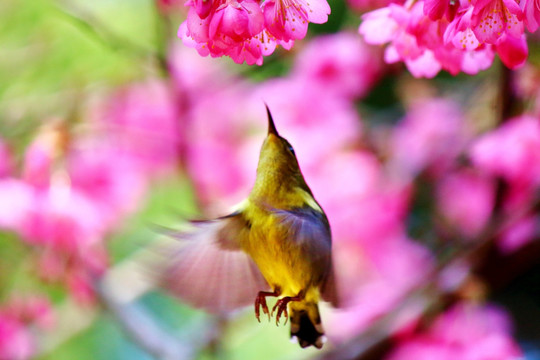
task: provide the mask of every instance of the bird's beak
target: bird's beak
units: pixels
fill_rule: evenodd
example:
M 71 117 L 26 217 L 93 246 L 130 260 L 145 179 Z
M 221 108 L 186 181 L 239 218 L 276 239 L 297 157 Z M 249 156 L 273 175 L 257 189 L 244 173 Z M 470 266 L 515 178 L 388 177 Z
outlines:
M 275 126 L 272 116 L 268 107 L 268 105 L 266 105 L 266 107 L 268 118 L 268 135 L 272 134 L 276 136 L 280 136 L 279 135 Z

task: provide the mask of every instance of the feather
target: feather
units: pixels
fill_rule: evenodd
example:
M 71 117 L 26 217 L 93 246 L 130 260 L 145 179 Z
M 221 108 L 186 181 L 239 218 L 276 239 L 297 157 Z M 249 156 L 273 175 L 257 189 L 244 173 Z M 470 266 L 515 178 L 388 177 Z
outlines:
M 302 246 L 305 256 L 313 261 L 314 273 L 320 272 L 322 281 L 320 287 L 322 298 L 336 307 L 339 305 L 338 294 L 334 277 L 334 272 L 331 257 L 331 230 L 327 219 L 324 213 L 311 205 L 290 210 L 275 210 L 274 212 L 278 217 L 283 225 L 289 229 L 289 239 L 295 239 L 298 245 Z
M 341 307 L 341 304 L 339 296 L 338 287 L 336 282 L 333 263 L 330 266 L 329 270 L 324 279 L 321 288 L 321 293 L 322 299 L 328 302 L 333 306 L 337 308 Z
M 316 262 L 320 260 L 327 262 L 331 254 L 331 235 L 328 221 L 324 213 L 318 211 L 310 207 L 304 207 L 288 210 L 273 210 L 275 214 L 284 228 L 288 229 L 288 239 L 294 240 L 296 244 L 302 247 L 305 252 L 305 255 Z
M 174 254 L 165 266 L 160 283 L 166 289 L 174 295 L 192 306 L 202 308 L 214 313 L 230 311 L 253 303 L 258 292 L 270 289 L 253 261 L 240 247 L 241 238 L 249 235 L 249 225 L 240 212 L 214 220 L 193 222 L 193 231 L 178 233 L 174 236 L 180 239 L 173 250 Z

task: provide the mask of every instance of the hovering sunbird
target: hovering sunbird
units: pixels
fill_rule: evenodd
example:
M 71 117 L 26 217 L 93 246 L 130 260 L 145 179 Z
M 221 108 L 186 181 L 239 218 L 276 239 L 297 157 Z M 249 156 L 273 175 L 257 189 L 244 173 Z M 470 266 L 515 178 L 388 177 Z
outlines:
M 332 261 L 332 243 L 329 222 L 322 208 L 315 199 L 302 174 L 293 148 L 287 140 L 279 135 L 268 107 L 268 132 L 261 149 L 255 184 L 249 196 L 231 214 L 211 220 L 191 222 L 193 229 L 175 234 L 181 241 L 181 249 L 175 253 L 163 272 L 161 282 L 164 287 L 189 304 L 214 312 L 230 311 L 254 303 L 255 317 L 260 321 L 261 310 L 270 319 L 275 314 L 276 325 L 282 317 L 290 320 L 290 332 L 292 340 L 297 340 L 302 348 L 310 346 L 321 348 L 325 340 L 318 304 L 321 298 L 336 305 L 337 300 Z M 266 301 L 266 297 L 276 297 L 277 301 L 270 312 Z

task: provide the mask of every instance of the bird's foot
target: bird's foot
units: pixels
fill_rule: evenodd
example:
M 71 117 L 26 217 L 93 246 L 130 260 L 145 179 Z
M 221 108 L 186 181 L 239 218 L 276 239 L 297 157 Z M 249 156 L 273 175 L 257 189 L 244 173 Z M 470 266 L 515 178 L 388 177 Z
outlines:
M 284 325 L 286 325 L 289 316 L 288 315 L 288 310 L 287 310 L 289 302 L 294 301 L 302 301 L 304 298 L 304 294 L 305 293 L 301 292 L 296 296 L 292 297 L 286 296 L 278 300 L 272 309 L 271 316 L 277 308 L 276 319 L 276 325 L 279 325 L 279 321 L 282 315 L 285 317 L 285 321 Z
M 285 322 L 284 324 L 285 326 L 288 320 L 288 310 L 287 312 L 288 303 L 293 299 L 290 297 L 284 297 L 280 299 L 279 299 L 276 303 L 272 309 L 272 311 L 271 315 L 273 315 L 275 310 L 277 309 L 276 318 L 276 325 L 279 325 L 279 321 L 282 315 L 285 317 Z
M 270 322 L 271 316 L 266 301 L 266 297 L 269 296 L 275 296 L 273 297 L 279 296 L 279 289 L 277 289 L 273 292 L 268 292 L 260 291 L 257 296 L 255 300 L 255 315 L 258 321 L 260 322 L 260 309 L 262 306 L 263 313 L 268 315 L 268 318 Z

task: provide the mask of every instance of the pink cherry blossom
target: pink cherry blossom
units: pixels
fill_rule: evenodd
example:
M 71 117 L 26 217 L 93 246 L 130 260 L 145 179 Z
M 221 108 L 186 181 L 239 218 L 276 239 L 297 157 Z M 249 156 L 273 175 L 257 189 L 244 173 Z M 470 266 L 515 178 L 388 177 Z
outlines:
M 325 0 L 268 0 L 263 3 L 265 22 L 266 27 L 271 35 L 280 40 L 287 41 L 305 38 L 307 30 L 308 22 L 319 23 L 324 23 L 327 21 L 330 8 Z
M 459 30 L 457 35 L 444 35 L 452 25 L 445 19 L 434 21 L 430 20 L 424 13 L 422 0 L 412 4 L 408 3 L 402 6 L 391 3 L 388 7 L 364 15 L 359 30 L 369 44 L 384 44 L 389 42 L 385 54 L 385 61 L 389 63 L 403 61 L 415 77 L 434 77 L 440 70 L 444 69 L 455 75 L 461 71 L 466 71 L 472 74 L 491 65 L 492 58 L 490 48 L 477 46 L 473 47 L 455 46 L 455 36 L 462 36 L 463 26 L 457 27 L 454 23 L 454 28 Z M 459 21 L 462 19 L 456 16 L 453 21 Z M 480 56 L 475 54 L 481 52 Z
M 528 30 L 532 33 L 536 31 L 540 25 L 540 0 L 523 0 L 519 2 L 524 15 L 524 21 L 526 26 Z
M 202 0 L 189 0 L 187 1 L 186 1 L 185 5 L 190 7 L 190 9 L 194 9 L 197 15 L 202 19 L 206 19 L 209 15 L 212 10 L 216 8 L 216 3 L 212 1 Z
M 307 14 L 305 9 L 301 7 L 291 7 L 283 3 L 286 1 L 279 1 L 270 0 L 264 2 L 264 12 L 265 24 L 270 34 L 271 34 L 278 39 L 281 39 L 286 41 L 300 39 L 304 38 L 307 32 L 308 22 Z
M 306 35 L 308 22 L 323 23 L 327 21 L 330 8 L 325 0 L 268 0 L 261 4 L 254 0 L 193 0 L 186 3 L 190 8 L 186 21 L 179 26 L 178 35 L 183 41 L 185 45 L 197 49 L 200 55 L 216 57 L 229 56 L 237 63 L 257 64 L 262 65 L 263 57 L 271 54 L 279 44 L 286 49 L 290 49 L 295 39 L 302 39 Z
M 526 60 L 528 56 L 528 48 L 525 36 L 524 34 L 518 37 L 517 38 L 507 34 L 503 34 L 498 40 L 496 46 L 496 50 L 502 62 L 508 67 L 512 69 L 522 66 Z
M 449 360 L 453 359 L 486 360 L 490 359 L 511 360 L 522 357 L 522 352 L 511 336 L 511 330 L 508 316 L 500 309 L 489 306 L 480 307 L 474 305 L 458 304 L 441 315 L 427 331 L 420 333 L 407 335 L 399 338 L 397 346 L 385 359 L 390 360 L 402 360 L 414 358 L 420 360 L 436 359 Z
M 201 20 L 191 8 L 187 20 L 179 26 L 178 36 L 183 40 L 185 45 L 196 49 L 202 57 L 210 55 L 213 57 L 230 56 L 236 63 L 241 63 L 245 62 L 249 65 L 257 64 L 262 66 L 263 56 L 269 55 L 274 51 L 277 44 L 281 44 L 285 48 L 289 48 L 292 44 L 276 41 L 274 37 L 268 34 L 265 29 L 258 34 L 238 41 L 224 35 L 213 40 L 209 34 L 211 16 Z
M 392 63 L 403 61 L 414 77 L 433 77 L 441 70 L 445 70 L 455 75 L 461 71 L 474 74 L 491 66 L 495 51 L 506 66 L 513 69 L 523 65 L 529 54 L 524 33 L 523 12 L 514 0 L 499 0 L 495 1 L 485 0 L 452 2 L 436 0 L 421 0 L 419 1 L 407 1 L 404 5 L 392 4 L 364 15 L 359 30 L 369 44 L 388 44 L 385 55 L 385 62 Z
M 495 45 L 503 33 L 515 38 L 519 38 L 523 33 L 523 24 L 522 20 L 523 16 L 522 12 L 518 4 L 515 0 L 473 0 L 472 29 L 479 41 Z
M 363 21 L 359 29 L 360 35 L 361 33 L 368 44 L 383 44 L 392 41 L 396 35 L 399 29 L 399 23 L 394 18 L 393 14 L 402 8 L 389 6 L 387 7 L 381 8 L 365 14 L 362 17 Z
M 435 21 L 440 19 L 445 16 L 448 21 L 452 21 L 459 7 L 459 1 L 437 0 L 424 0 L 424 12 L 430 19 Z
M 221 34 L 235 41 L 241 41 L 259 34 L 263 29 L 263 24 L 264 20 L 263 15 L 258 3 L 253 0 L 244 0 L 240 2 L 233 0 L 229 0 L 217 8 L 212 16 L 209 26 L 209 38 L 219 38 Z

